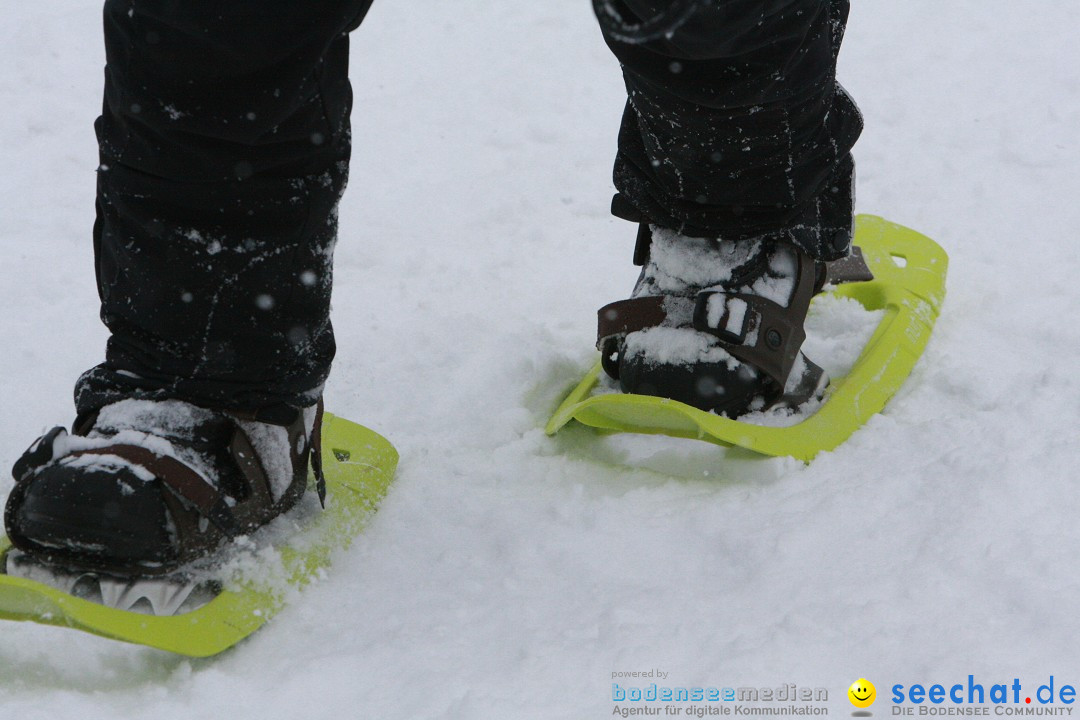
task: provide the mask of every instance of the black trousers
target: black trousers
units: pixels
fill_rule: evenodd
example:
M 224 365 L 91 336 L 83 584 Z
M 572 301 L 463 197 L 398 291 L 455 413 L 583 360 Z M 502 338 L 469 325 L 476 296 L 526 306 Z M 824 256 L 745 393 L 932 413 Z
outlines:
M 854 168 L 849 152 L 862 130 L 862 118 L 850 97 L 835 81 L 835 66 L 848 15 L 849 0 L 592 0 L 608 43 L 622 64 L 628 95 L 613 178 L 620 193 L 651 222 L 692 236 L 744 238 L 766 234 L 781 236 L 816 258 L 830 260 L 846 255 L 851 237 Z
M 110 330 L 105 362 L 80 377 L 74 394 L 80 415 L 122 398 L 179 398 L 207 407 L 257 412 L 270 421 L 318 398 L 335 350 L 329 311 L 337 205 L 345 186 L 350 155 L 348 33 L 360 24 L 372 0 L 229 0 L 105 0 L 106 61 L 104 110 L 96 125 L 101 155 L 94 240 L 102 319 Z M 831 258 L 847 252 L 851 219 L 851 147 L 861 127 L 856 108 L 835 83 L 834 71 L 848 0 L 594 0 L 605 37 L 623 66 L 629 98 L 620 134 L 614 181 L 625 201 L 652 222 L 696 235 L 784 234 L 816 257 Z

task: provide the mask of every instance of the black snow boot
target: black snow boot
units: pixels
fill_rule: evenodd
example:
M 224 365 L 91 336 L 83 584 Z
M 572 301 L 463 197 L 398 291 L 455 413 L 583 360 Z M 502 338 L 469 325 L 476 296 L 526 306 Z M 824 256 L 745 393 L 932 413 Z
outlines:
M 609 304 L 599 310 L 598 344 L 607 373 L 618 381 L 622 392 L 665 397 L 733 418 L 755 411 L 779 407 L 793 408 L 823 395 L 829 377 L 800 351 L 805 335 L 803 324 L 812 298 L 825 281 L 825 263 L 815 261 L 795 245 L 768 237 L 739 241 L 689 237 L 655 226 L 641 225 L 637 256 L 644 266 L 630 299 Z
M 76 422 L 73 436 L 58 427 L 37 440 L 12 469 L 16 484 L 8 499 L 4 517 L 7 534 L 17 548 L 48 563 L 123 576 L 159 575 L 211 554 L 227 540 L 250 532 L 292 508 L 305 492 L 310 461 L 320 479 L 318 458 L 321 405 L 296 410 L 288 424 L 278 425 L 191 405 L 177 400 L 157 401 L 131 399 L 114 403 Z

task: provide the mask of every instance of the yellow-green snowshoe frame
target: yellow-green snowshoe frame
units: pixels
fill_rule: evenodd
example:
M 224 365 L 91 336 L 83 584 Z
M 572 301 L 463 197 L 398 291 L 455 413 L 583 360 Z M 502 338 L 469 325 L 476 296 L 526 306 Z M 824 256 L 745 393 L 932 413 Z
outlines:
M 191 612 L 170 616 L 155 616 L 120 610 L 79 598 L 32 580 L 0 574 L 0 619 L 19 620 L 69 627 L 113 639 L 135 643 L 194 657 L 211 656 L 228 649 L 266 623 L 284 605 L 283 588 L 256 578 L 245 578 L 239 588 L 224 590 L 207 604 Z M 326 509 L 317 515 L 313 526 L 304 530 L 302 547 L 286 547 L 279 549 L 288 586 L 304 586 L 320 569 L 329 565 L 332 550 L 347 547 L 364 525 L 393 478 L 399 454 L 387 440 L 371 430 L 328 413 L 323 418 L 322 456 L 328 496 Z M 0 553 L 6 553 L 11 546 L 7 537 L 0 537 Z
M 856 218 L 855 239 L 875 277 L 872 281 L 841 285 L 830 291 L 836 295 L 853 298 L 869 310 L 884 310 L 884 316 L 848 376 L 833 379 L 825 402 L 814 414 L 788 428 L 760 426 L 725 418 L 676 401 L 650 396 L 614 393 L 592 394 L 602 371 L 599 361 L 562 402 L 545 428 L 551 436 L 572 420 L 603 430 L 657 434 L 705 440 L 724 446 L 737 446 L 770 456 L 791 456 L 808 462 L 820 452 L 835 449 L 874 414 L 880 411 L 908 377 L 927 343 L 945 296 L 947 256 L 940 246 L 920 233 L 875 216 L 861 215 Z

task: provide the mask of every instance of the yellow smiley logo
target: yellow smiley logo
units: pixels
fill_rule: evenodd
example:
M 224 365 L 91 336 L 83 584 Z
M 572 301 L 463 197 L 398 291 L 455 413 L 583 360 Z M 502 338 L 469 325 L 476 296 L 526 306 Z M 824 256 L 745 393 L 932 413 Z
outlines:
M 866 708 L 873 704 L 876 698 L 876 690 L 873 684 L 864 678 L 860 678 L 849 687 L 848 692 L 848 696 L 851 703 L 858 708 Z

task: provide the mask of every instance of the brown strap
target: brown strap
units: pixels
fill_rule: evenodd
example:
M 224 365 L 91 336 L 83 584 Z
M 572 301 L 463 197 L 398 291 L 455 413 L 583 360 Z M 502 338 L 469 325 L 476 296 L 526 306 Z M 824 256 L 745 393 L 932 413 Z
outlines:
M 696 303 L 695 299 L 675 296 L 642 296 L 614 302 L 602 307 L 598 312 L 598 334 L 597 345 L 599 349 L 607 338 L 667 324 L 670 315 L 691 317 Z
M 290 462 L 294 472 L 294 480 L 277 501 L 277 514 L 293 506 L 303 494 L 307 485 L 307 469 L 309 460 L 315 479 L 316 490 L 321 504 L 325 508 L 326 487 L 321 462 L 321 428 L 323 412 L 323 401 L 320 396 L 316 406 L 316 412 L 311 438 L 307 434 L 304 410 L 284 405 L 258 411 L 229 411 L 229 415 L 236 419 L 260 422 L 279 426 L 287 430 Z M 253 491 L 258 497 L 250 514 L 257 518 L 259 513 L 275 506 L 267 474 L 242 426 L 238 425 L 229 449 Z M 265 517 L 254 524 L 265 522 Z
M 243 502 L 236 505 L 234 511 L 241 527 L 254 527 L 260 524 L 261 518 L 274 503 L 269 480 L 263 465 L 249 437 L 239 424 L 236 424 L 229 445 L 229 451 L 245 479 L 248 493 Z
M 324 406 L 322 397 L 319 398 L 310 443 L 310 454 L 312 470 L 315 477 L 317 493 L 321 507 L 325 509 L 326 487 L 325 478 L 323 470 L 322 459 L 321 437 Z
M 807 256 L 798 252 L 799 269 L 794 292 L 787 308 L 760 296 L 744 294 L 726 294 L 727 296 L 740 299 L 747 303 L 750 322 L 745 332 L 754 342 L 750 344 L 730 342 L 723 328 L 714 328 L 709 325 L 707 312 L 709 297 L 715 293 L 700 293 L 694 319 L 694 329 L 717 336 L 726 350 L 737 359 L 759 369 L 783 387 L 805 339 L 804 323 L 814 292 L 816 270 L 815 263 Z
M 124 444 L 118 444 L 75 452 L 70 456 L 93 455 L 113 455 L 148 470 L 174 494 L 197 509 L 199 513 L 229 537 L 239 534 L 239 529 L 231 511 L 225 501 L 224 496 L 197 472 L 182 462 L 170 456 L 159 455 L 144 447 Z

